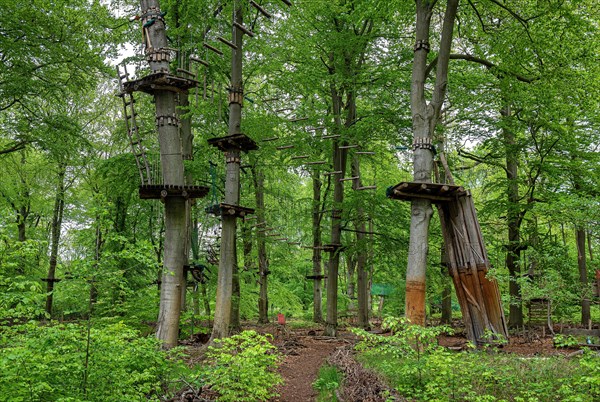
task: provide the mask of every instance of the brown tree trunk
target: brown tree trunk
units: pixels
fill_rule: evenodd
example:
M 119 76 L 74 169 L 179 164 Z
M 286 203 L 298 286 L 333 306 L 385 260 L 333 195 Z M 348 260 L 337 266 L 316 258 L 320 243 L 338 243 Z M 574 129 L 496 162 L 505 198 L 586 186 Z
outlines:
M 506 172 L 508 184 L 507 189 L 508 208 L 507 215 L 508 237 L 508 244 L 506 258 L 506 265 L 509 272 L 509 292 L 511 300 L 509 314 L 509 326 L 515 328 L 523 325 L 523 314 L 521 292 L 519 281 L 521 276 L 520 264 L 521 254 L 520 228 L 521 224 L 521 216 L 519 208 L 518 165 L 518 152 L 516 148 L 516 139 L 514 134 L 508 125 L 511 114 L 510 107 L 506 106 L 501 112 L 505 124 L 502 132 L 504 137 L 506 158 Z
M 334 188 L 332 208 L 331 239 L 331 243 L 333 248 L 330 252 L 329 261 L 327 268 L 327 308 L 326 325 L 324 331 L 324 335 L 329 336 L 336 336 L 337 332 L 337 319 L 338 307 L 337 309 L 338 275 L 341 246 L 342 212 L 342 206 L 344 195 L 344 188 L 337 176 L 334 182 Z M 339 147 L 342 145 L 347 145 L 346 141 L 341 143 L 336 139 L 333 143 L 333 170 L 341 172 L 339 178 L 345 177 L 346 168 L 347 150 Z M 341 96 L 332 84 L 332 96 L 335 124 L 337 130 L 341 130 L 342 125 L 341 121 L 342 101 Z
M 431 102 L 427 103 L 425 97 L 425 84 L 428 61 L 427 56 L 430 46 L 429 42 L 431 18 L 435 2 L 416 0 L 417 6 L 416 31 L 416 41 L 412 73 L 411 96 L 411 111 L 413 119 L 413 132 L 415 143 L 431 144 L 441 108 L 446 92 L 449 56 L 451 47 L 454 23 L 459 0 L 448 0 L 443 24 L 437 63 L 435 84 Z M 425 325 L 425 303 L 427 256 L 428 252 L 428 232 L 432 211 L 430 199 L 412 200 L 411 209 L 410 234 L 406 280 L 405 315 L 414 324 Z M 418 182 L 431 182 L 433 167 L 433 151 L 431 147 L 422 146 L 414 150 L 413 161 L 413 181 Z
M 323 322 L 322 307 L 322 281 L 320 277 L 322 274 L 322 267 L 321 248 L 322 244 L 321 233 L 321 220 L 322 216 L 321 207 L 321 193 L 322 183 L 319 172 L 315 170 L 312 174 L 313 199 L 312 208 L 312 240 L 313 238 L 312 263 L 313 267 L 312 271 L 315 278 L 313 281 L 313 321 L 317 323 Z
M 66 167 L 64 163 L 59 163 L 58 178 L 51 227 L 51 246 L 49 264 L 49 268 L 47 278 L 47 286 L 46 309 L 47 314 L 52 318 L 53 293 L 55 276 L 62 223 L 64 209 L 65 187 L 65 177 Z
M 445 247 L 441 247 L 441 273 L 443 284 L 441 300 L 441 324 L 450 324 L 452 319 L 452 283 L 447 264 L 447 258 L 446 254 Z
M 588 325 L 591 319 L 591 304 L 589 296 L 587 271 L 586 256 L 586 234 L 585 230 L 581 228 L 576 228 L 576 238 L 578 257 L 578 262 L 579 276 L 582 293 L 581 306 L 581 321 L 582 325 Z
M 239 272 L 237 260 L 237 246 L 235 247 L 236 251 L 234 254 L 234 261 L 232 275 L 232 287 L 231 316 L 230 323 L 229 334 L 236 334 L 241 332 L 240 312 L 241 290 L 240 285 Z M 237 245 L 237 238 L 236 240 L 236 245 Z
M 94 271 L 89 277 L 88 280 L 90 284 L 89 299 L 90 308 L 88 313 L 91 314 L 92 306 L 96 303 L 98 294 L 96 284 L 96 273 L 98 269 L 100 261 L 101 256 L 101 252 L 104 241 L 102 235 L 100 220 L 99 215 L 96 215 L 95 241 L 94 250 L 94 263 L 93 267 Z
M 346 256 L 346 295 L 348 298 L 348 303 L 347 310 L 355 310 L 356 289 L 355 282 L 355 277 L 357 262 L 356 256 L 352 254 L 348 253 Z
M 356 256 L 357 268 L 357 284 L 358 326 L 362 328 L 367 328 L 369 324 L 368 294 L 369 296 L 368 286 L 367 257 L 368 251 L 366 240 L 366 216 L 360 199 L 357 209 L 357 217 L 354 223 L 356 231 L 357 257 Z M 353 188 L 355 191 L 362 186 L 360 166 L 358 156 L 354 156 L 352 163 L 352 177 L 359 177 L 353 181 Z
M 187 93 L 178 95 L 179 105 L 177 109 L 178 116 L 180 119 L 180 133 L 182 148 L 182 158 L 185 160 L 193 160 L 193 145 L 192 141 L 193 137 L 191 125 L 191 120 L 189 116 L 183 118 L 189 111 L 189 97 Z M 186 199 L 185 212 L 185 239 L 186 243 L 184 248 L 183 259 L 186 265 L 190 265 L 190 252 L 192 244 L 192 211 L 194 199 Z M 186 311 L 186 302 L 188 275 L 184 269 L 181 290 L 181 311 Z M 193 174 L 190 172 L 185 172 L 185 181 L 187 185 L 193 185 Z M 195 259 L 197 257 L 191 256 Z M 184 65 L 184 68 L 188 67 Z
M 259 318 L 257 323 L 261 324 L 265 324 L 269 322 L 268 313 L 268 282 L 269 266 L 267 256 L 265 232 L 257 231 L 257 237 L 258 267 L 259 294 L 258 305 Z M 264 184 L 264 173 L 253 165 L 252 170 L 255 192 L 257 224 L 260 229 L 265 226 L 265 221 Z

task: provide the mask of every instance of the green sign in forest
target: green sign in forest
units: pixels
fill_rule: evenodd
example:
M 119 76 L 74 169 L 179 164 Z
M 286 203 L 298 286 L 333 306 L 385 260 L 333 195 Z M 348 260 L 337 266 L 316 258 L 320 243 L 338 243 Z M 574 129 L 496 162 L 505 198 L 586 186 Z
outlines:
M 371 287 L 371 293 L 372 295 L 385 296 L 389 296 L 395 293 L 395 289 L 393 285 L 389 284 L 379 284 L 373 283 Z

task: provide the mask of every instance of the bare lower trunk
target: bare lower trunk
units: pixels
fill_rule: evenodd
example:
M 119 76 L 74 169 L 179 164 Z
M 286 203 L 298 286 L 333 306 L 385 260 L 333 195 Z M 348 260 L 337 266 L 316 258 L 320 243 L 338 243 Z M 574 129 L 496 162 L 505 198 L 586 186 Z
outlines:
M 259 316 L 258 323 L 265 324 L 269 322 L 268 313 L 268 282 L 269 266 L 267 256 L 265 233 L 260 230 L 257 235 L 258 269 L 259 292 L 258 307 Z M 252 168 L 255 191 L 257 224 L 262 228 L 265 224 L 264 183 L 264 173 L 255 167 Z
M 182 158 L 185 160 L 193 160 L 193 145 L 192 140 L 193 138 L 191 126 L 191 120 L 189 116 L 185 117 L 189 110 L 189 98 L 187 93 L 179 94 L 179 106 L 177 109 L 178 116 L 180 119 L 180 133 L 182 148 Z M 184 255 L 183 256 L 186 265 L 190 266 L 190 252 L 192 245 L 192 207 L 194 199 L 186 199 L 185 211 L 186 222 Z M 186 311 L 186 301 L 188 278 L 188 274 L 184 269 L 181 290 L 181 311 Z M 193 174 L 190 172 L 185 172 L 185 180 L 187 185 L 193 185 Z M 192 256 L 194 260 L 198 257 Z
M 346 290 L 346 294 L 348 298 L 348 310 L 355 310 L 355 298 L 356 300 L 355 292 L 356 288 L 355 283 L 355 276 L 357 261 L 354 255 L 347 255 L 346 262 L 347 269 L 346 274 L 346 279 L 347 283 Z
M 521 260 L 520 231 L 521 220 L 519 209 L 518 166 L 518 153 L 516 147 L 516 139 L 514 134 L 508 125 L 511 117 L 511 109 L 507 106 L 500 112 L 506 125 L 503 129 L 503 135 L 505 144 L 506 164 L 506 172 L 508 184 L 507 189 L 508 211 L 507 210 L 508 243 L 506 259 L 506 266 L 509 272 L 509 292 L 510 296 L 509 321 L 509 326 L 514 328 L 523 326 L 523 314 L 521 292 L 519 281 L 521 277 L 520 258 Z
M 53 294 L 55 275 L 57 264 L 58 253 L 64 208 L 65 184 L 64 182 L 66 166 L 60 162 L 59 167 L 57 191 L 56 192 L 51 229 L 51 249 L 49 263 L 49 268 L 47 278 L 47 287 L 46 310 L 47 314 L 52 317 Z
M 320 180 L 319 173 L 315 172 L 312 176 L 313 192 L 312 217 L 312 227 L 313 247 L 312 254 L 313 276 L 315 277 L 313 281 L 313 321 L 317 323 L 323 322 L 322 307 L 322 294 L 321 281 L 322 269 L 321 248 L 322 244 L 321 235 L 321 193 L 322 181 Z
M 231 317 L 229 333 L 234 334 L 241 332 L 240 311 L 240 300 L 241 294 L 238 264 L 237 263 L 237 253 L 234 253 L 235 260 L 233 265 L 232 278 L 232 288 Z M 235 245 L 233 249 L 238 249 Z
M 369 297 L 368 284 L 367 259 L 368 250 L 366 242 L 366 216 L 361 202 L 357 208 L 357 218 L 355 222 L 357 251 L 356 261 L 357 281 L 357 299 L 358 309 L 357 314 L 358 322 L 358 326 L 362 328 L 368 328 L 369 322 L 368 295 Z M 352 162 L 352 177 L 359 177 L 353 181 L 353 188 L 355 191 L 362 186 L 359 160 L 356 155 Z
M 588 325 L 591 319 L 591 306 L 588 289 L 587 265 L 586 262 L 586 233 L 584 229 L 578 228 L 576 230 L 576 238 L 578 257 L 579 278 L 582 291 L 581 308 L 581 321 L 582 325 Z
M 452 319 L 452 283 L 449 275 L 446 268 L 442 274 L 443 278 L 443 284 L 441 306 L 441 324 L 450 324 Z
M 335 180 L 334 187 L 331 234 L 331 243 L 333 248 L 330 252 L 327 274 L 327 315 L 324 335 L 329 336 L 336 336 L 337 332 L 337 324 L 338 302 L 337 298 L 338 286 L 338 275 L 341 246 L 342 212 L 343 194 L 344 190 L 342 182 Z M 340 149 L 338 141 L 335 141 L 333 146 L 334 150 L 334 171 L 341 171 L 343 176 L 346 170 L 346 153 L 345 149 Z

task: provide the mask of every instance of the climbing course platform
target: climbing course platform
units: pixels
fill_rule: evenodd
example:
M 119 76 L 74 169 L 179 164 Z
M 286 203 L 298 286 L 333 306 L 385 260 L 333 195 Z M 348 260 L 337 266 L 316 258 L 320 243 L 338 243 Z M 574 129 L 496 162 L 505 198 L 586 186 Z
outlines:
M 153 94 L 158 91 L 171 91 L 181 93 L 186 93 L 188 90 L 197 86 L 199 82 L 195 80 L 174 75 L 166 72 L 156 72 L 135 80 L 123 82 L 122 87 L 122 91 L 125 93 L 132 93 L 138 91 L 144 92 L 152 95 Z
M 141 199 L 164 199 L 168 197 L 200 198 L 201 198 L 207 195 L 210 189 L 204 186 L 188 185 L 175 185 L 153 184 L 148 185 L 141 185 L 139 188 L 139 195 Z
M 453 281 L 465 324 L 468 339 L 479 345 L 491 342 L 489 334 L 496 337 L 509 337 L 497 282 L 486 277 L 490 264 L 473 202 L 470 192 L 459 186 L 444 184 L 412 182 L 403 182 L 387 189 L 388 198 L 403 200 L 428 199 L 438 207 L 446 251 L 446 263 Z
M 458 197 L 466 195 L 466 191 L 463 187 L 454 185 L 433 183 L 409 182 L 401 182 L 395 186 L 389 187 L 387 191 L 388 198 L 396 199 L 406 201 L 410 201 L 416 199 L 427 199 L 434 203 L 444 203 L 452 201 Z
M 208 144 L 216 147 L 220 150 L 224 152 L 233 149 L 238 149 L 246 152 L 252 150 L 258 149 L 256 142 L 246 135 L 242 133 L 237 133 L 239 134 L 235 134 L 222 137 L 218 137 L 212 138 L 207 140 Z

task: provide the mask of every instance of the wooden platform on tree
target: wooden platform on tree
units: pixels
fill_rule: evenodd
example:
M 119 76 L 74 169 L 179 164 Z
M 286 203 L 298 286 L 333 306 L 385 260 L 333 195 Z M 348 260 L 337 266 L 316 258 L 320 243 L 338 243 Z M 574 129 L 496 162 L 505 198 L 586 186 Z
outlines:
M 192 79 L 180 77 L 178 76 L 163 72 L 150 74 L 137 80 L 127 81 L 123 83 L 123 93 L 132 93 L 136 91 L 144 92 L 152 95 L 157 91 L 170 91 L 184 93 L 190 89 L 195 87 L 198 85 L 198 81 Z
M 328 277 L 325 275 L 308 275 L 307 274 L 306 279 L 311 280 L 320 280 L 325 279 Z
M 238 149 L 247 152 L 251 150 L 255 150 L 259 148 L 255 141 L 243 133 L 240 133 L 227 136 L 208 139 L 208 144 L 216 147 L 223 152 L 235 149 Z
M 206 212 L 219 216 L 234 216 L 239 218 L 243 218 L 249 215 L 254 214 L 255 210 L 251 208 L 243 207 L 242 206 L 223 203 L 212 205 L 206 208 Z
M 326 252 L 333 252 L 340 251 L 344 249 L 344 246 L 340 244 L 325 244 L 317 248 Z
M 388 198 L 406 201 L 411 201 L 417 199 L 427 199 L 434 203 L 443 203 L 452 201 L 458 197 L 464 196 L 468 193 L 462 186 L 434 183 L 410 182 L 402 182 L 394 186 L 389 187 L 386 192 Z
M 172 185 L 167 185 L 162 184 L 158 185 L 143 185 L 139 187 L 139 195 L 141 199 L 163 199 L 167 197 L 175 197 L 177 196 L 187 198 L 201 198 L 207 195 L 210 189 L 204 186 Z

